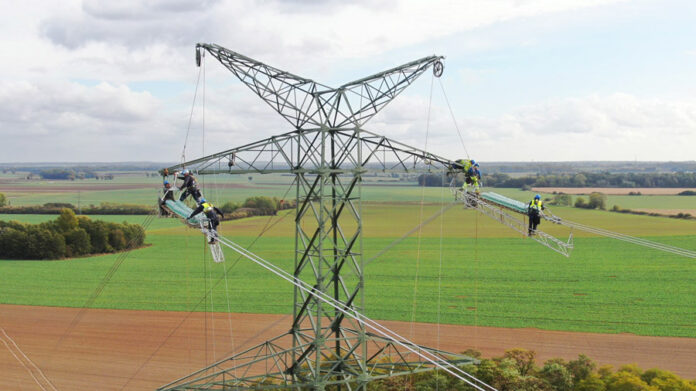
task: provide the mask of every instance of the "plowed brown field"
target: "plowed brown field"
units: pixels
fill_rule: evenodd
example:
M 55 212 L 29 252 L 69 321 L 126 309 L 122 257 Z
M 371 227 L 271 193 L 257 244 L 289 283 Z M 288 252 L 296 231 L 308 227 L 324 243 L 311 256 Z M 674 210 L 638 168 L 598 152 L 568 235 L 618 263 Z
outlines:
M 583 187 L 579 188 L 557 187 L 536 187 L 531 189 L 536 192 L 547 193 L 551 193 L 555 192 L 576 195 L 583 194 L 589 194 L 593 192 L 597 192 L 610 195 L 627 195 L 632 192 L 638 192 L 644 195 L 675 195 L 687 190 L 696 191 L 696 189 L 690 188 L 599 188 Z
M 201 368 L 216 360 L 288 331 L 290 316 L 254 314 L 214 314 L 214 323 L 211 314 L 198 313 L 116 310 L 84 310 L 67 308 L 0 305 L 0 390 L 43 390 L 54 390 L 47 384 L 48 380 L 59 390 L 152 390 Z M 482 351 L 485 356 L 496 356 L 513 347 L 536 350 L 539 362 L 554 357 L 574 358 L 583 352 L 599 363 L 617 365 L 635 363 L 644 368 L 657 367 L 669 370 L 688 378 L 696 378 L 696 339 L 616 335 L 465 326 L 441 325 L 439 339 L 436 324 L 417 324 L 412 335 L 410 323 L 385 321 L 384 325 L 417 343 L 456 352 L 471 348 Z

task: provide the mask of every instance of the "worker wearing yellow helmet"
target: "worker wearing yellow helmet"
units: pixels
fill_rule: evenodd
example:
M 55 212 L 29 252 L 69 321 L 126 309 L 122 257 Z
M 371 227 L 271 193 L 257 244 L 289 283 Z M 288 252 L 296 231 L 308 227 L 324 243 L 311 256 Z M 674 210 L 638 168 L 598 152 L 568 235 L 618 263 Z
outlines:
M 211 235 L 210 244 L 215 243 L 215 239 L 218 235 L 217 232 L 217 228 L 220 223 L 220 217 L 224 218 L 224 214 L 216 207 L 212 205 L 212 203 L 207 202 L 206 199 L 201 197 L 199 205 L 191 214 L 187 219 L 190 219 L 202 212 L 204 213 L 207 218 L 208 222 L 208 228 L 210 231 Z

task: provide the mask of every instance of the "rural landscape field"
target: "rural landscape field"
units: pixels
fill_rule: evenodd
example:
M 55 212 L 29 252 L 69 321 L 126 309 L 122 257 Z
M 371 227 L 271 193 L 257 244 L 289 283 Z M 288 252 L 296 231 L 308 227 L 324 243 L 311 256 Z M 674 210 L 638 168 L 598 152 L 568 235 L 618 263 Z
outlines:
M 448 327 L 441 337 L 464 350 L 463 341 L 489 355 L 513 348 L 536 348 L 540 357 L 573 357 L 600 351 L 594 359 L 602 363 L 618 365 L 636 362 L 673 371 L 688 378 L 696 377 L 696 368 L 681 360 L 668 360 L 675 352 L 672 344 L 682 338 L 688 351 L 696 336 L 696 314 L 693 309 L 696 292 L 696 264 L 690 259 L 583 232 L 573 232 L 575 247 L 570 258 L 560 256 L 491 219 L 461 205 L 454 206 L 393 247 L 389 245 L 455 200 L 450 189 L 378 182 L 377 178 L 367 178 L 362 189 L 362 213 L 364 234 L 365 314 L 374 319 L 403 322 L 395 326 L 417 341 L 433 344 L 435 337 L 424 324 Z M 226 263 L 213 264 L 203 234 L 173 218 L 158 218 L 147 226 L 146 247 L 123 253 L 55 261 L 0 261 L 0 296 L 5 313 L 13 308 L 67 308 L 88 310 L 139 310 L 160 318 L 163 311 L 172 311 L 171 319 L 197 323 L 189 326 L 207 341 L 205 352 L 187 362 L 191 369 L 230 351 L 241 335 L 252 335 L 244 319 L 266 314 L 283 317 L 267 321 L 281 328 L 291 310 L 292 286 L 226 249 Z M 128 199 L 129 203 L 154 205 L 160 181 L 140 173 L 123 173 L 107 183 L 94 180 L 70 181 L 25 181 L 19 176 L 3 175 L 0 190 L 14 207 L 59 202 L 87 205 Z M 696 251 L 696 220 L 626 214 L 607 211 L 549 206 L 554 214 L 569 220 Z M 222 222 L 220 233 L 291 273 L 294 263 L 294 208 L 271 215 Z M 252 178 L 231 176 L 207 177 L 203 185 L 212 202 L 241 201 L 248 196 L 259 195 L 288 198 L 294 188 L 290 177 L 257 175 Z M 55 352 L 43 351 L 45 372 L 50 373 L 55 354 L 88 330 L 89 324 L 70 324 L 69 312 L 59 316 L 64 322 L 43 336 Z M 616 202 L 636 208 L 649 208 L 657 203 L 678 209 L 689 208 L 690 197 L 663 195 L 608 196 L 609 210 Z M 37 223 L 54 219 L 55 215 L 16 215 L 1 215 L 3 220 Z M 519 333 L 537 329 L 530 339 L 501 336 L 482 345 L 488 336 L 507 330 Z M 182 324 L 168 322 L 156 337 L 165 345 Z M 89 216 L 110 221 L 141 224 L 147 216 Z M 521 201 L 529 200 L 535 193 L 514 189 L 491 189 Z M 555 332 L 572 332 L 550 346 L 536 345 L 544 332 L 551 339 Z M 569 236 L 569 229 L 544 222 L 543 229 L 561 238 Z M 605 349 L 628 335 L 634 336 L 630 346 L 610 353 Z M 163 353 L 154 345 L 149 350 L 156 356 Z M 686 360 L 696 359 L 692 353 L 686 353 Z M 225 316 L 234 313 L 234 324 Z M 660 353 L 661 346 L 671 350 Z
M 59 2 L 32 0 L 0 7 L 0 136 L 0 391 L 696 391 L 696 65 L 696 2 L 685 0 L 376 0 L 366 1 L 302 0 L 67 0 Z

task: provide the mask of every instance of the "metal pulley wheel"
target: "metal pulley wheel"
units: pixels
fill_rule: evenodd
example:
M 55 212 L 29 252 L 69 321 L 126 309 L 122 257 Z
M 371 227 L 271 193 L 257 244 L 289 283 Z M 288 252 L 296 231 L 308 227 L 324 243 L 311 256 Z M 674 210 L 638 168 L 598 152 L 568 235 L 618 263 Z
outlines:
M 439 78 L 443 73 L 444 69 L 444 64 L 440 61 L 438 60 L 433 66 L 433 72 L 434 76 Z

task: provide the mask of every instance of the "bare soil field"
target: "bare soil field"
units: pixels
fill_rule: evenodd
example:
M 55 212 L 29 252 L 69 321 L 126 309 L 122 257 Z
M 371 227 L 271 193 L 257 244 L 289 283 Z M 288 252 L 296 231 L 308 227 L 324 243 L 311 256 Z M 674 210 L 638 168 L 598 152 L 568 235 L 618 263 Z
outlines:
M 637 209 L 632 210 L 639 211 L 650 213 L 655 213 L 667 215 L 676 215 L 680 213 L 684 213 L 689 214 L 693 216 L 696 216 L 696 209 L 650 209 L 641 208 Z
M 151 390 L 191 373 L 217 360 L 286 332 L 290 321 L 289 315 L 241 314 L 114 310 L 83 310 L 71 308 L 0 305 L 0 390 L 52 390 L 48 381 L 58 390 Z M 412 330 L 410 322 L 384 321 L 384 325 L 417 343 L 456 352 L 471 348 L 479 350 L 487 357 L 500 355 L 507 349 L 519 347 L 537 351 L 538 362 L 555 357 L 571 359 L 583 352 L 600 364 L 620 365 L 634 362 L 644 368 L 658 367 L 672 371 L 687 378 L 696 378 L 696 339 L 685 338 L 645 337 L 623 334 L 617 335 L 466 326 L 441 325 L 439 335 L 435 324 L 417 324 Z
M 694 188 L 590 188 L 586 187 L 582 188 L 552 187 L 536 187 L 531 190 L 538 192 L 545 193 L 553 193 L 553 192 L 577 195 L 585 194 L 589 194 L 593 192 L 598 192 L 609 195 L 627 195 L 631 192 L 639 192 L 643 195 L 675 195 L 686 190 L 696 191 Z

